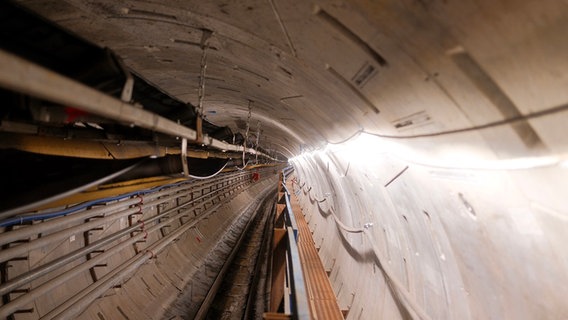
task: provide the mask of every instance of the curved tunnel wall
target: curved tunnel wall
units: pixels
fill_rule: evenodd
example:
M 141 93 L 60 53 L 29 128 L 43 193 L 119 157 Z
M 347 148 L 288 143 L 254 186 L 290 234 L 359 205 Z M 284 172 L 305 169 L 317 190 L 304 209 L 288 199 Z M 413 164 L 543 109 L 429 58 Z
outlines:
M 361 233 L 349 233 L 338 227 L 330 213 L 332 211 L 343 224 L 357 228 L 369 228 L 386 264 L 415 301 L 433 319 L 511 319 L 562 318 L 568 316 L 568 309 L 563 301 L 568 291 L 564 284 L 568 277 L 564 244 L 567 239 L 562 227 L 566 225 L 566 219 L 560 213 L 563 207 L 561 193 L 534 192 L 563 186 L 567 183 L 544 177 L 565 176 L 565 168 L 555 163 L 520 169 L 507 162 L 491 162 L 495 167 L 468 169 L 456 161 L 451 169 L 435 163 L 421 164 L 398 157 L 390 151 L 380 150 L 386 144 L 378 138 L 359 137 L 339 147 L 330 147 L 297 157 L 292 160 L 298 178 L 297 191 L 324 264 L 330 273 L 330 278 L 342 308 L 350 310 L 346 319 L 399 318 L 406 302 L 387 285 L 367 237 Z
M 100 201 L 72 206 L 63 211 L 45 210 L 44 215 L 52 213 L 54 218 L 22 226 L 13 223 L 0 234 L 2 244 L 2 291 L 6 300 L 0 308 L 0 317 L 8 319 L 151 319 L 194 318 L 202 306 L 207 295 L 218 274 L 228 261 L 232 251 L 251 219 L 259 215 L 271 216 L 269 212 L 276 200 L 277 168 L 257 168 L 260 180 L 251 181 L 251 172 L 228 172 L 212 179 L 183 181 L 116 197 L 104 198 Z
M 365 1 L 245 1 L 228 4 L 221 1 L 91 1 L 67 0 L 56 6 L 44 1 L 17 1 L 99 45 L 114 49 L 128 67 L 180 100 L 196 102 L 203 29 L 215 31 L 211 44 L 217 49 L 209 53 L 206 108 L 209 120 L 243 131 L 247 100 L 255 100 L 251 123 L 263 121 L 262 143 L 290 156 L 316 149 L 292 160 L 303 189 L 299 195 L 342 307 L 349 310 L 348 319 L 400 318 L 405 304 L 387 285 L 370 247 L 374 243 L 387 258 L 379 262 L 388 265 L 410 296 L 432 318 L 508 319 L 568 318 L 566 281 L 568 277 L 566 182 L 566 114 L 568 61 L 566 3 L 561 1 Z M 385 140 L 363 134 L 337 146 L 321 146 L 343 138 L 360 128 L 396 137 L 404 135 L 426 135 L 421 139 Z M 364 235 L 341 232 L 326 211 L 331 207 L 345 225 L 368 228 L 374 239 L 371 243 Z M 442 136 L 435 133 L 460 128 L 469 128 L 499 121 L 504 122 L 493 128 Z

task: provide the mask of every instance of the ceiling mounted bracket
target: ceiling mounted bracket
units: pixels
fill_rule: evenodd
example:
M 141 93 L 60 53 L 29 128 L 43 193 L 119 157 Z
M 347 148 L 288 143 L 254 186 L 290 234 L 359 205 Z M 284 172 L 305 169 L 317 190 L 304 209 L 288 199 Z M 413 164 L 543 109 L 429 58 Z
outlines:
M 188 163 L 187 158 L 187 139 L 185 138 L 182 139 L 181 152 L 181 160 L 183 169 L 183 173 L 184 177 L 189 177 Z
M 203 32 L 200 44 L 202 49 L 202 52 L 200 66 L 200 74 L 198 92 L 198 106 L 196 123 L 197 139 L 198 144 L 203 142 L 203 132 L 202 128 L 204 112 L 203 102 L 205 94 L 205 79 L 207 64 L 207 52 L 209 48 L 209 40 L 213 32 L 207 29 L 203 29 L 202 32 Z
M 257 134 L 255 148 L 256 153 L 255 156 L 255 164 L 258 164 L 258 148 L 260 136 L 261 122 L 262 121 L 258 121 L 257 124 Z
M 128 70 L 121 58 L 116 55 L 117 54 L 112 53 L 112 55 L 118 66 L 119 66 L 123 73 L 126 79 L 121 92 L 121 100 L 128 103 L 132 101 L 132 97 L 134 85 L 134 79 L 132 75 Z

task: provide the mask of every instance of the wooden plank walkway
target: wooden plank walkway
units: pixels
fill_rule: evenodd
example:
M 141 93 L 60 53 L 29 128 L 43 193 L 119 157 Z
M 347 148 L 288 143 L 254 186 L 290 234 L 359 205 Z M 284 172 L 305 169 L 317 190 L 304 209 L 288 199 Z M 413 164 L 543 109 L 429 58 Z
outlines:
M 317 251 L 309 228 L 303 214 L 290 179 L 287 180 L 287 188 L 292 193 L 290 201 L 295 217 L 298 229 L 298 248 L 306 285 L 312 318 L 313 319 L 329 320 L 344 319 L 336 298 L 323 265 Z

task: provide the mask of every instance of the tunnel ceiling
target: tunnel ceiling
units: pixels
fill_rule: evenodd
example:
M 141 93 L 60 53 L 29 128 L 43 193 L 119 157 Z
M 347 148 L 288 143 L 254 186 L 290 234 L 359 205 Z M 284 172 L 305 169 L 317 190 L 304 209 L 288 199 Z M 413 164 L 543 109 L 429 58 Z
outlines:
M 286 156 L 344 139 L 361 129 L 391 136 L 410 136 L 470 127 L 555 107 L 568 100 L 568 76 L 558 70 L 567 69 L 568 59 L 557 53 L 568 51 L 564 30 L 568 28 L 566 2 L 544 1 L 478 1 L 469 3 L 453 1 L 279 1 L 275 0 L 225 1 L 90 1 L 68 0 L 64 1 L 18 1 L 24 6 L 95 44 L 112 49 L 133 72 L 182 101 L 197 105 L 204 42 L 209 45 L 206 56 L 204 114 L 209 121 L 220 126 L 228 126 L 235 132 L 245 132 L 249 102 L 252 110 L 251 131 L 261 126 L 261 144 L 266 150 L 274 149 Z M 519 128 L 505 128 L 501 132 L 508 146 L 491 145 L 495 149 L 524 153 L 536 145 L 556 149 L 555 135 L 536 123 Z

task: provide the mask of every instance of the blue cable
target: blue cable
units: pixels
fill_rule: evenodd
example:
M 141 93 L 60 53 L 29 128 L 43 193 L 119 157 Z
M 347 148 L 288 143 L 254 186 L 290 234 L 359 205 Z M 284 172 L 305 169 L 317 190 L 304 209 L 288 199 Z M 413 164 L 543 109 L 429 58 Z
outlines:
M 18 216 L 11 218 L 5 220 L 0 222 L 0 227 L 7 227 L 20 224 L 31 221 L 47 219 L 66 215 L 70 214 L 90 206 L 98 204 L 122 199 L 133 196 L 142 195 L 156 191 L 162 188 L 172 187 L 178 185 L 188 182 L 186 181 L 179 182 L 161 186 L 157 186 L 149 189 L 131 192 L 129 193 L 117 196 L 88 201 L 74 206 L 65 210 L 56 212 L 35 215 L 23 216 Z

